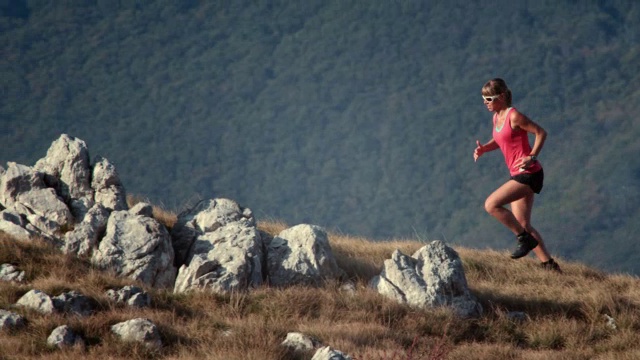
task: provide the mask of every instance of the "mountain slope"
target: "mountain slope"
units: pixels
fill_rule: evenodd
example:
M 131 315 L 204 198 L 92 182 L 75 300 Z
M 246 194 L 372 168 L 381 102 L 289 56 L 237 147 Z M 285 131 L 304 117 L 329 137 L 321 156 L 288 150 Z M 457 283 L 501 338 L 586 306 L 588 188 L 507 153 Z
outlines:
M 551 358 L 577 358 L 632 359 L 640 355 L 639 279 L 631 276 L 607 274 L 581 264 L 559 260 L 564 271 L 562 275 L 543 270 L 532 259 L 510 260 L 506 252 L 484 251 L 456 248 L 461 257 L 470 289 L 483 305 L 485 315 L 476 319 L 460 319 L 447 309 L 416 310 L 396 303 L 367 288 L 368 281 L 382 270 L 383 263 L 396 248 L 409 255 L 425 244 L 417 241 L 375 242 L 366 239 L 330 234 L 329 239 L 338 263 L 355 286 L 353 292 L 344 291 L 337 282 L 318 287 L 293 286 L 286 288 L 261 287 L 247 292 L 219 295 L 206 292 L 175 294 L 168 290 L 145 288 L 152 298 L 149 308 L 130 308 L 115 303 L 104 294 L 107 290 L 131 285 L 131 280 L 116 278 L 94 268 L 87 262 L 61 254 L 58 250 L 38 240 L 18 241 L 0 233 L 0 264 L 10 263 L 25 271 L 25 283 L 0 282 L 0 309 L 7 309 L 26 317 L 26 328 L 0 332 L 0 359 L 35 358 L 62 359 L 73 357 L 139 359 L 154 358 L 189 359 L 196 358 L 223 359 L 309 359 L 314 353 L 294 354 L 280 345 L 288 332 L 302 332 L 358 359 L 494 359 L 500 357 L 524 359 Z M 31 289 L 38 289 L 51 296 L 74 290 L 92 299 L 98 306 L 94 315 L 83 317 L 60 314 L 45 315 L 12 305 Z M 111 325 L 135 318 L 147 318 L 157 325 L 164 345 L 159 351 L 120 341 L 110 333 Z M 60 350 L 48 347 L 45 342 L 52 329 L 65 324 L 85 339 L 85 346 Z M 282 223 L 262 222 L 258 227 L 273 235 L 287 227 Z M 156 208 L 161 220 L 168 226 L 175 221 L 175 215 Z

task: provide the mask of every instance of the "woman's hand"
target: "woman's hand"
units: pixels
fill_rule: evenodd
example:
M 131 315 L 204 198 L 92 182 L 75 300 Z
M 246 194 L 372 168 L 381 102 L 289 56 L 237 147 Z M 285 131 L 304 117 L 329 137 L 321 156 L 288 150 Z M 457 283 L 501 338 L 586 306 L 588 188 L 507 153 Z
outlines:
M 495 150 L 499 148 L 498 144 L 497 144 L 493 138 L 489 142 L 484 145 L 481 144 L 479 140 L 476 140 L 476 144 L 477 146 L 474 151 L 474 161 L 477 161 L 478 158 L 485 153 Z
M 533 165 L 535 162 L 534 158 L 532 156 L 528 155 L 520 158 L 514 163 L 513 167 L 520 170 L 518 171 L 523 171 Z
M 474 162 L 476 162 L 479 157 L 485 152 L 479 140 L 476 140 L 477 147 L 475 148 L 474 153 Z

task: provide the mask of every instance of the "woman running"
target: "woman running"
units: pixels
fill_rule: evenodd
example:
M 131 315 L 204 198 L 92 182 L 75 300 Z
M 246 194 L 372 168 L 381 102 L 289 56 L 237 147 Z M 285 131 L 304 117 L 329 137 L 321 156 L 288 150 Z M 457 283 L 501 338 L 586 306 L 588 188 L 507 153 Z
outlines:
M 560 272 L 560 267 L 550 256 L 539 233 L 531 224 L 531 215 L 534 202 L 534 194 L 539 194 L 543 186 L 544 173 L 538 157 L 543 147 L 547 134 L 543 128 L 512 107 L 512 94 L 503 79 L 497 78 L 487 82 L 482 89 L 484 103 L 488 110 L 494 113 L 493 118 L 493 138 L 483 146 L 477 139 L 474 154 L 474 161 L 487 152 L 500 149 L 504 155 L 505 161 L 510 173 L 510 179 L 491 194 L 485 201 L 485 210 L 499 221 L 517 236 L 517 247 L 510 257 L 516 259 L 523 257 L 533 250 L 540 261 L 543 268 Z M 529 145 L 528 133 L 535 134 L 535 139 L 533 148 Z M 511 210 L 504 207 L 510 203 Z

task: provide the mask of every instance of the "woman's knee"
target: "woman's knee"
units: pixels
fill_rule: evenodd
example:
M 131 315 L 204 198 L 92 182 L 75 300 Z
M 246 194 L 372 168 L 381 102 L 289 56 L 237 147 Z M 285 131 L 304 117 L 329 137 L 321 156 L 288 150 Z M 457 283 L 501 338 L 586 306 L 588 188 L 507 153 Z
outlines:
M 499 204 L 494 201 L 490 198 L 487 198 L 484 205 L 484 208 L 487 213 L 491 214 L 497 210 L 500 207 Z

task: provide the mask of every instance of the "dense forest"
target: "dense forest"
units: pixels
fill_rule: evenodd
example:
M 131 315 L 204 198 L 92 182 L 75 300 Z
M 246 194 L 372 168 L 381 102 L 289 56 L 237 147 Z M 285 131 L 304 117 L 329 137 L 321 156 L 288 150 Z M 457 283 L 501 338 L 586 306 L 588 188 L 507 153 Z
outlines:
M 491 135 L 491 116 L 483 105 L 479 90 L 488 79 L 502 76 L 512 89 L 515 107 L 548 130 L 549 136 L 540 157 L 545 169 L 545 188 L 536 199 L 533 221 L 554 254 L 611 271 L 640 274 L 640 121 L 635 120 L 640 107 L 640 1 L 489 1 L 463 0 L 432 1 L 404 0 L 364 1 L 318 0 L 294 1 L 110 1 L 5 0 L 0 2 L 0 165 L 10 161 L 33 165 L 62 132 L 86 140 L 92 156 L 103 155 L 115 164 L 128 191 L 177 211 L 199 198 L 229 197 L 252 209 L 258 219 L 280 219 L 290 224 L 309 222 L 335 231 L 382 240 L 394 238 L 442 239 L 454 245 L 500 249 L 514 246 L 513 237 L 482 210 L 485 197 L 508 177 L 499 151 L 473 161 L 474 140 L 488 141 Z

